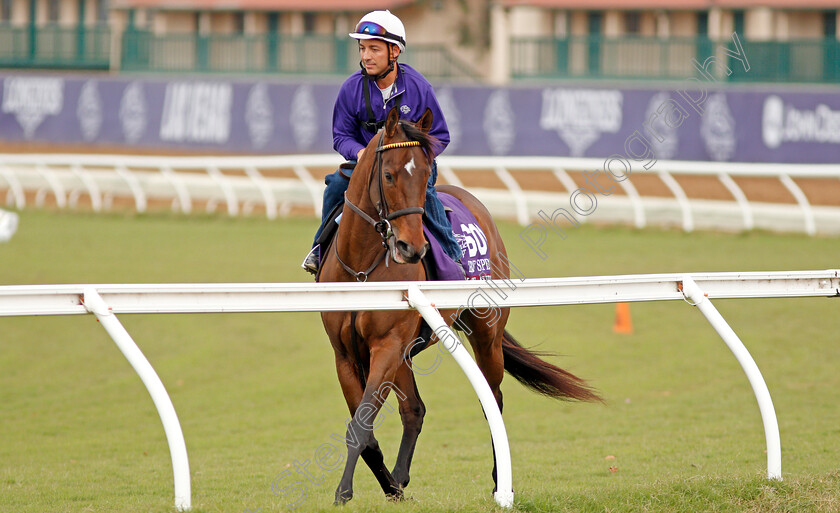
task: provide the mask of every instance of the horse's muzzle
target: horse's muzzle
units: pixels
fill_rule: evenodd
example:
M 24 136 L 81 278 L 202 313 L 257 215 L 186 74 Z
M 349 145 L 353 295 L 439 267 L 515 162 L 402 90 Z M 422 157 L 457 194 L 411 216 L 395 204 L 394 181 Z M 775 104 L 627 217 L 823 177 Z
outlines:
M 418 250 L 405 241 L 397 240 L 394 245 L 394 249 L 393 253 L 394 259 L 397 263 L 407 263 L 411 264 L 419 262 L 423 257 L 428 249 L 429 245 L 428 243 L 425 244 Z

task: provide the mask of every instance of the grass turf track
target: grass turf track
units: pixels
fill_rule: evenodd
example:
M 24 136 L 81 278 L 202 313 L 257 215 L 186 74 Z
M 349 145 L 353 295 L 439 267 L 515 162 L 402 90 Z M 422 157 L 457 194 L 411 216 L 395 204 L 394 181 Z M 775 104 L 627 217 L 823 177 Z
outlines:
M 840 373 L 840 300 L 817 299 L 715 301 L 755 358 L 773 395 L 781 429 L 784 482 L 771 484 L 763 479 L 766 462 L 762 425 L 753 394 L 736 361 L 698 311 L 680 302 L 632 304 L 634 335 L 612 334 L 613 305 L 516 309 L 508 329 L 525 345 L 563 354 L 551 360 L 591 380 L 609 401 L 607 405 L 558 403 L 530 393 L 512 379 L 505 379 L 505 419 L 511 444 L 517 511 L 840 511 Z M 183 426 L 190 458 L 194 509 L 199 512 L 281 511 L 300 495 L 274 496 L 271 480 L 296 462 L 311 460 L 316 449 L 342 431 L 348 415 L 334 373 L 332 353 L 316 313 L 301 314 L 139 315 L 120 317 L 168 388 Z M 92 511 L 165 512 L 174 510 L 171 465 L 161 423 L 140 380 L 92 316 L 0 319 L 0 512 Z M 310 219 L 267 220 L 209 217 L 92 215 L 23 211 L 18 234 L 0 249 L 0 284 L 146 282 L 278 282 L 307 280 L 298 266 L 316 224 Z M 674 272 L 786 270 L 837 268 L 840 239 L 759 233 L 732 234 L 581 227 L 545 247 L 551 257 L 543 262 L 519 240 L 517 225 L 501 225 L 512 261 L 528 277 Z M 365 465 L 356 469 L 356 498 L 341 511 L 432 512 L 493 510 L 489 433 L 473 392 L 453 361 L 417 380 L 428 411 L 416 454 L 406 503 L 387 503 Z M 306 495 L 295 511 L 336 511 L 331 504 L 340 470 L 304 487 Z M 400 434 L 399 416 L 386 411 L 377 434 L 389 465 L 395 457 Z

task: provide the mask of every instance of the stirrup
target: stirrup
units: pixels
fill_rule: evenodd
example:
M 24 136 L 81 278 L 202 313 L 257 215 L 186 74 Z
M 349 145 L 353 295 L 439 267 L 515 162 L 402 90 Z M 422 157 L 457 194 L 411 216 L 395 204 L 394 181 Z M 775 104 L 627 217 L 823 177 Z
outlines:
M 320 265 L 320 245 L 315 245 L 312 249 L 306 256 L 304 260 L 301 265 L 302 268 L 313 275 L 317 275 Z

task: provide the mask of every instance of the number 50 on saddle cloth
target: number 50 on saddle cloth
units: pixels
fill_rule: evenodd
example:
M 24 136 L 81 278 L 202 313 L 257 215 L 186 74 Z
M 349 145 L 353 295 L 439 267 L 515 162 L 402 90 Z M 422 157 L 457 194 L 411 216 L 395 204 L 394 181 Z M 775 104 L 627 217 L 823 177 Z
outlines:
M 461 261 L 463 272 L 459 269 L 459 264 L 447 256 L 439 243 L 424 225 L 424 232 L 430 244 L 431 254 L 434 264 L 434 270 L 435 276 L 429 278 L 436 280 L 463 280 L 464 278 L 472 280 L 486 280 L 491 278 L 491 270 L 487 239 L 480 227 L 475 217 L 463 204 L 451 195 L 438 191 L 437 196 L 446 209 L 446 213 L 453 229 L 454 235 L 460 246 L 463 254 Z

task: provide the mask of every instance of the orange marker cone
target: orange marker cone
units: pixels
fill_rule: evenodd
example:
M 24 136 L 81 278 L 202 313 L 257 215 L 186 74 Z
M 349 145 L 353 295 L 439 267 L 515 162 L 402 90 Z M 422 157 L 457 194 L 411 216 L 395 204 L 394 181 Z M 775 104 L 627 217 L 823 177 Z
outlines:
M 628 302 L 616 303 L 616 309 L 615 322 L 613 328 L 613 332 L 620 334 L 633 334 L 633 329 L 630 311 Z

